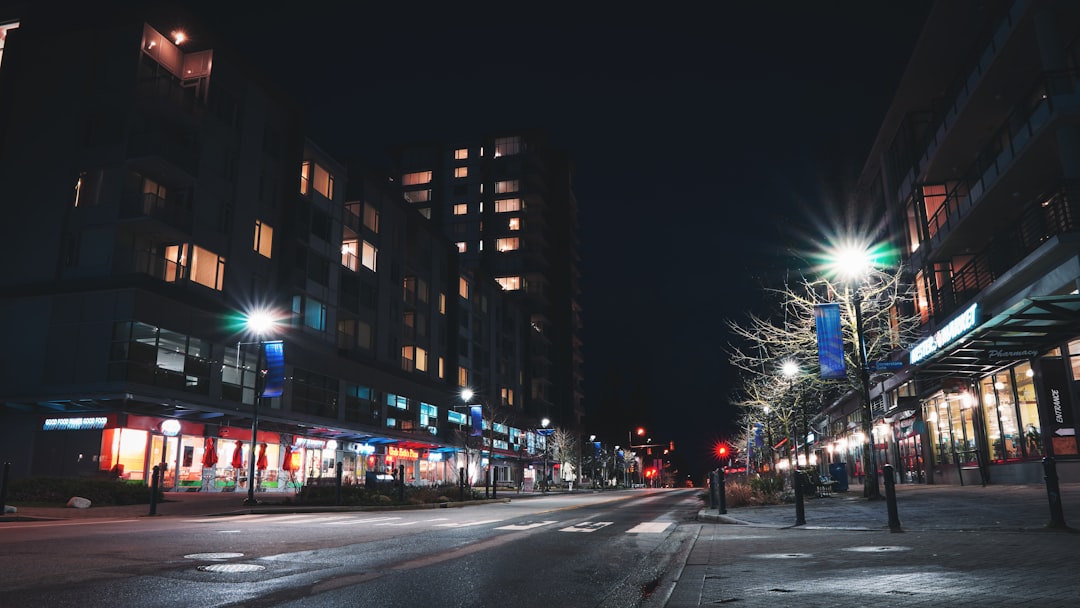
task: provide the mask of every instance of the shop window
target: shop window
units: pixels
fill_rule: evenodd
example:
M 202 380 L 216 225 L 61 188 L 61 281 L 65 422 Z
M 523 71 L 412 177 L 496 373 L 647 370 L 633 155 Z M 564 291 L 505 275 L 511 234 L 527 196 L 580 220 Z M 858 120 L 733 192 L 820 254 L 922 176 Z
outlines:
M 1034 372 L 1030 364 L 1026 362 L 1014 367 L 1012 371 L 1016 390 L 1016 398 L 1018 421 L 1018 425 L 1023 435 L 1022 444 L 1026 458 L 1041 459 L 1045 454 L 1042 439 L 1042 433 L 1038 410 L 1034 380 Z

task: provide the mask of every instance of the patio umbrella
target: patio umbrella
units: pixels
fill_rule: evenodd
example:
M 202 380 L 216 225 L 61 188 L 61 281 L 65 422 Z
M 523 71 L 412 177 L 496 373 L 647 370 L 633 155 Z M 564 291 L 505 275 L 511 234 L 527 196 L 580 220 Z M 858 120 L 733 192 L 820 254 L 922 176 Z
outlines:
M 282 469 L 290 472 L 295 470 L 292 455 L 293 457 L 293 453 L 291 445 L 287 445 L 285 448 L 283 459 Z
M 238 469 L 242 467 L 243 463 L 243 446 L 241 440 L 236 440 L 231 462 L 232 467 Z
M 209 437 L 205 439 L 204 446 L 204 453 L 202 459 L 203 466 L 209 468 L 215 466 L 218 461 L 218 456 L 214 439 Z
M 260 443 L 259 448 L 258 456 L 256 466 L 261 471 L 266 469 L 268 465 L 266 453 L 267 445 L 264 441 L 263 443 Z

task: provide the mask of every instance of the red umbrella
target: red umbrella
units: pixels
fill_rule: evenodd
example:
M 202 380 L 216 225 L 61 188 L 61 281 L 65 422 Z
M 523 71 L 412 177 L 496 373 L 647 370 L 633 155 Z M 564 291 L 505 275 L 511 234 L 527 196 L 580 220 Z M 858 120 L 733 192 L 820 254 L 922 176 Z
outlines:
M 233 468 L 241 468 L 243 464 L 243 449 L 242 442 L 238 439 L 235 443 L 231 464 Z
M 209 437 L 205 439 L 204 446 L 204 453 L 202 459 L 203 466 L 208 468 L 215 466 L 218 461 L 218 456 L 214 439 Z
M 264 441 L 263 443 L 260 443 L 259 448 L 258 456 L 256 466 L 261 471 L 266 469 L 268 465 L 266 453 L 267 445 Z
M 293 460 L 293 453 L 291 445 L 286 445 L 283 458 L 282 470 L 291 471 L 295 470 Z

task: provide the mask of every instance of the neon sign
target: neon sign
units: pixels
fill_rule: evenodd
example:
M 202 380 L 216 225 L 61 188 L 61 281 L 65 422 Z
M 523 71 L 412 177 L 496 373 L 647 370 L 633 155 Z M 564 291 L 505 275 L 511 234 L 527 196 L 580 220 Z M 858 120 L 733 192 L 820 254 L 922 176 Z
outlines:
M 977 304 L 972 304 L 970 307 L 939 330 L 913 347 L 910 354 L 910 363 L 913 364 L 926 358 L 956 339 L 975 326 Z
M 402 448 L 391 446 L 387 446 L 387 455 L 397 458 L 402 458 L 415 460 L 419 458 L 419 451 L 407 448 Z
M 107 417 L 77 417 L 73 418 L 49 418 L 45 419 L 42 430 L 46 431 L 69 430 L 95 430 L 104 429 L 107 422 Z

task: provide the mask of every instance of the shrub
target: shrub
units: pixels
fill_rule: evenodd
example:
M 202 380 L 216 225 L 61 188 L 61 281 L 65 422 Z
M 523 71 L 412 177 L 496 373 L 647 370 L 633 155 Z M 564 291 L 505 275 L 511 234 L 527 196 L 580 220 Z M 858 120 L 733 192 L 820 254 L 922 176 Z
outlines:
M 51 504 L 66 504 L 71 497 L 78 496 L 89 499 L 93 506 L 107 506 L 141 504 L 150 503 L 150 489 L 140 481 L 127 481 L 100 479 L 38 477 L 14 479 L 8 485 L 8 501 L 13 502 Z M 164 495 L 159 492 L 158 501 L 163 500 Z

